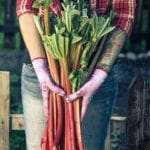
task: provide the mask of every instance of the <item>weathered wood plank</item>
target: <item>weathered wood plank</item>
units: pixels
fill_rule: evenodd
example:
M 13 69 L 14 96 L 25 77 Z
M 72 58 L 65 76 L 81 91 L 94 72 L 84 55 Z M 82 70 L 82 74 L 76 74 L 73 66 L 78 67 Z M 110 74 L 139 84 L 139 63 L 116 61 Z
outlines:
M 110 130 L 110 149 L 113 150 L 126 150 L 127 148 L 127 142 L 126 137 L 127 139 L 126 131 L 127 119 L 128 118 L 124 117 L 115 116 L 111 118 L 112 120 L 111 119 Z
M 24 118 L 23 114 L 10 114 L 10 128 L 13 130 L 24 130 Z
M 128 124 L 127 128 L 128 140 L 128 149 L 131 150 L 135 149 L 137 150 L 141 150 L 141 149 L 145 150 L 149 150 L 150 146 L 150 130 L 149 132 L 150 126 L 150 82 L 149 84 L 141 73 L 133 80 L 133 81 L 129 89 L 129 102 L 128 107 L 129 105 L 128 112 Z
M 109 126 L 108 134 L 106 140 L 105 146 L 105 150 L 110 150 L 110 141 L 111 143 L 110 136 L 111 132 L 116 130 L 115 129 L 116 127 L 118 131 L 118 127 L 121 132 L 122 133 L 126 132 L 126 117 L 112 116 L 111 119 L 111 125 L 113 125 L 113 127 L 111 127 L 111 129 L 112 131 L 110 131 L 110 127 Z M 10 129 L 15 130 L 22 130 L 26 129 L 24 127 L 24 118 L 23 114 L 10 114 Z
M 127 146 L 125 138 L 126 138 L 126 122 L 127 118 L 126 117 L 118 116 L 112 116 L 111 119 L 108 132 L 105 144 L 105 150 L 111 150 L 109 149 L 113 150 L 117 149 L 126 150 L 126 146 Z M 117 141 L 112 141 L 111 136 L 112 138 L 113 133 L 114 134 L 117 136 L 119 135 L 120 137 L 120 134 L 122 138 L 121 139 L 119 142 L 115 139 Z M 121 142 L 121 146 L 120 144 Z M 115 147 L 114 145 L 115 143 Z
M 150 82 L 148 81 L 146 81 L 145 94 L 145 102 L 144 117 L 143 115 L 144 119 L 144 127 L 143 125 L 144 129 L 143 128 L 144 135 L 144 140 L 143 144 L 145 148 L 145 150 L 149 150 L 150 148 Z
M 106 139 L 105 142 L 105 150 L 110 150 L 110 124 L 109 126 Z
M 3 150 L 9 150 L 9 72 L 4 72 L 0 71 L 0 149 Z
M 139 75 L 135 77 L 135 78 L 131 84 L 129 88 L 129 94 L 128 111 L 128 126 L 127 130 L 128 134 L 128 144 L 129 150 L 130 150 L 134 149 L 139 150 L 139 147 L 142 147 L 143 133 L 143 124 L 144 124 L 143 120 L 143 116 L 144 100 L 144 95 L 145 85 L 145 81 L 142 75 L 140 73 Z

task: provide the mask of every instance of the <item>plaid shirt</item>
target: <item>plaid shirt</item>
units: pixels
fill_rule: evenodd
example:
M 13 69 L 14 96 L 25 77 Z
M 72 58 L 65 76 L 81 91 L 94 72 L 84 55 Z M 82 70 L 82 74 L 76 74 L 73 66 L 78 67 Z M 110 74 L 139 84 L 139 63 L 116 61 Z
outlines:
M 16 10 L 17 14 L 17 16 L 19 16 L 27 12 L 29 12 L 32 13 L 30 12 L 37 14 L 39 10 L 32 7 L 33 3 L 35 0 L 17 0 Z M 59 16 L 61 15 L 61 8 L 59 0 L 53 0 L 51 6 L 49 8 L 49 12 L 52 12 Z
M 111 8 L 117 12 L 117 15 L 114 22 L 115 25 L 126 32 L 128 36 L 130 36 L 133 26 L 135 13 L 136 5 L 136 0 L 112 0 L 112 3 Z M 97 12 L 97 14 L 100 14 L 105 15 L 107 11 L 108 7 L 107 8 L 108 4 L 108 0 L 89 0 L 90 2 L 91 8 Z
M 136 0 L 113 0 L 111 8 L 117 12 L 117 15 L 115 21 L 114 20 L 115 25 L 126 32 L 128 36 L 130 36 L 132 29 L 134 21 L 135 10 L 136 6 Z M 32 12 L 36 13 L 39 11 L 36 9 L 32 8 L 32 3 L 33 5 L 34 0 L 17 0 L 17 8 L 16 6 L 17 11 L 17 15 L 19 16 L 24 13 L 27 12 Z M 108 1 L 106 0 L 89 0 L 89 1 L 91 8 L 97 12 L 97 14 L 100 14 L 105 15 L 107 11 L 108 5 Z M 50 7 L 49 10 L 49 11 L 54 13 L 58 15 L 62 14 L 61 13 L 61 9 L 59 0 L 53 0 L 53 2 Z

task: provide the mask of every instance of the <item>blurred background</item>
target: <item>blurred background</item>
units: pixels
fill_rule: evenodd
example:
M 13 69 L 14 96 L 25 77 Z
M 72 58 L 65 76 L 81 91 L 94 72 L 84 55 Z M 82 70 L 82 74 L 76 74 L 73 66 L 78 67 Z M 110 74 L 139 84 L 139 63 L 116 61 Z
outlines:
M 128 98 L 129 100 L 128 90 L 131 85 L 134 78 L 141 72 L 145 80 L 149 80 L 150 78 L 150 19 L 150 1 L 142 0 L 137 0 L 138 4 L 137 8 L 136 13 L 135 25 L 130 39 L 128 39 L 118 59 L 119 75 L 118 77 L 119 81 L 119 90 L 116 105 L 114 111 L 114 115 L 127 116 L 128 110 Z M 18 25 L 18 21 L 17 19 L 15 10 L 16 0 L 0 0 L 0 71 L 10 71 L 10 101 L 11 99 L 10 108 L 10 113 L 22 113 L 22 109 L 20 89 L 20 80 L 21 68 L 23 60 L 24 50 L 25 52 L 25 46 L 21 37 Z M 10 150 L 25 150 L 25 140 L 24 131 L 10 131 Z

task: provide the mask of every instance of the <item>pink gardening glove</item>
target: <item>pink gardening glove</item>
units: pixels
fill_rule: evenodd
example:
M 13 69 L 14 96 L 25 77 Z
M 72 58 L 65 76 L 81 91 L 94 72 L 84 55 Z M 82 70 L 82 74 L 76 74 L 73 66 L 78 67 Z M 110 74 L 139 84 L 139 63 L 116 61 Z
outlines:
M 82 121 L 87 109 L 87 107 L 90 101 L 90 99 L 92 96 L 98 89 L 102 84 L 104 80 L 105 80 L 107 76 L 107 72 L 102 69 L 95 69 L 95 70 L 91 77 L 79 90 L 72 94 L 67 97 L 66 100 L 67 102 L 71 102 L 78 98 L 83 97 L 82 101 L 81 116 L 81 121 Z
M 61 88 L 54 84 L 50 76 L 48 65 L 46 58 L 36 58 L 32 60 L 32 64 L 35 71 L 40 84 L 42 94 L 43 98 L 44 111 L 46 119 L 48 119 L 48 106 L 49 90 L 50 90 L 62 96 L 66 94 L 65 93 Z

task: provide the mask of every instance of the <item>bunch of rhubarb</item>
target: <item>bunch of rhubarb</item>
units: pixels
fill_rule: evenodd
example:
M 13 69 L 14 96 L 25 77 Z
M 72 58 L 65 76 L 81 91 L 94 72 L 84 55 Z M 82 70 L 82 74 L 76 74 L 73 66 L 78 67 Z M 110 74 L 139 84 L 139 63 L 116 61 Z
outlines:
M 62 87 L 66 92 L 66 97 L 62 97 L 50 91 L 49 98 L 49 114 L 48 123 L 43 135 L 41 145 L 43 150 L 84 150 L 83 146 L 81 132 L 81 119 L 82 97 L 71 103 L 67 103 L 65 99 L 68 94 L 69 95 L 74 92 L 81 87 L 88 78 L 94 69 L 97 62 L 99 55 L 96 53 L 100 53 L 101 49 L 97 48 L 102 44 L 102 40 L 104 36 L 111 32 L 115 27 L 110 24 L 115 15 L 112 11 L 109 16 L 97 16 L 96 13 L 90 11 L 87 4 L 80 0 L 77 1 L 65 0 L 61 3 L 62 7 L 61 16 L 57 16 L 48 12 L 49 5 L 51 4 L 51 0 L 47 0 L 43 1 L 39 0 L 35 0 L 34 7 L 43 7 L 44 11 L 44 19 L 41 14 L 34 17 L 35 23 L 45 47 L 51 75 L 56 84 Z

